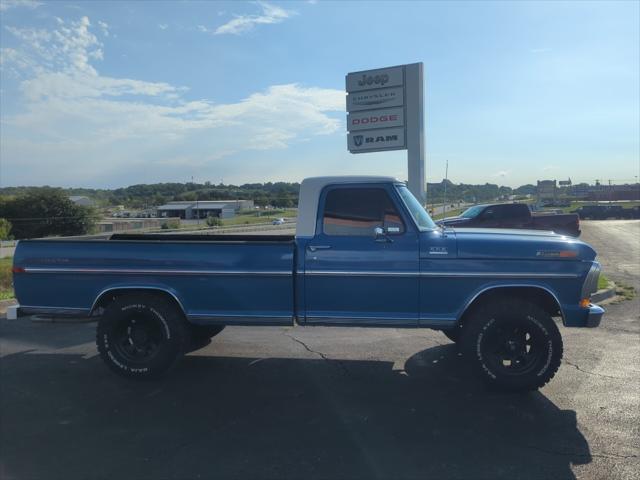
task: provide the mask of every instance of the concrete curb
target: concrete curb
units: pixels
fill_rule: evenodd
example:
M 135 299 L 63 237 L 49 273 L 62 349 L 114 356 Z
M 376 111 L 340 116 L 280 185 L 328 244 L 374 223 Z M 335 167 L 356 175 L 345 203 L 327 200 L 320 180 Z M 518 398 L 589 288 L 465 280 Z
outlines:
M 591 301 L 594 303 L 598 303 L 610 298 L 614 297 L 616 294 L 616 285 L 611 281 L 608 288 L 598 290 L 598 291 L 591 295 Z

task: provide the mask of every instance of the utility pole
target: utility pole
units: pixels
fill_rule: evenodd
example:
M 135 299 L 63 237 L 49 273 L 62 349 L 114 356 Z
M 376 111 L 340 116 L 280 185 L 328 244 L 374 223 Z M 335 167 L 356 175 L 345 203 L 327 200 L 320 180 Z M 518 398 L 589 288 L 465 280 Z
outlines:
M 196 209 L 197 225 L 199 228 L 200 221 L 200 217 L 198 193 L 196 189 Z M 191 178 L 192 184 L 195 188 L 194 178 L 193 176 Z
M 443 205 L 443 217 L 445 216 L 446 212 L 446 195 L 447 191 L 448 175 L 448 160 L 446 160 L 445 179 L 444 184 Z
M 608 180 L 609 186 L 609 203 L 613 202 L 612 201 L 612 180 L 610 179 Z

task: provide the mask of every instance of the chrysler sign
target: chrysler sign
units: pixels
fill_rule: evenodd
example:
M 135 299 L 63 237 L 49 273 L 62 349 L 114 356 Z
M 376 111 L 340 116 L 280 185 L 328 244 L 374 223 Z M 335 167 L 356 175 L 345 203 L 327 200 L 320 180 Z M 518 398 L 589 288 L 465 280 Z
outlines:
M 354 93 L 347 95 L 347 112 L 376 108 L 402 106 L 404 102 L 404 93 L 402 87 L 395 87 Z

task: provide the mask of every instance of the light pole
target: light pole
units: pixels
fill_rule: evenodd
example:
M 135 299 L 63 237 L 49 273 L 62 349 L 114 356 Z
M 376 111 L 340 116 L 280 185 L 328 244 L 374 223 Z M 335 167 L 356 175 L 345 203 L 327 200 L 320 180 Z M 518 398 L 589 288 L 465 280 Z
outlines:
M 443 217 L 445 216 L 446 212 L 446 195 L 447 191 L 448 175 L 448 160 L 446 160 L 445 179 L 444 184 L 443 205 Z

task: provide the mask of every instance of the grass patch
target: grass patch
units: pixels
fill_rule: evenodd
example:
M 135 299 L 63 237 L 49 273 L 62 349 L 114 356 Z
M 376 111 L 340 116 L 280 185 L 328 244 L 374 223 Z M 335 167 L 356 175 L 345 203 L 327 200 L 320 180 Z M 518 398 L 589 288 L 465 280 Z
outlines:
M 439 220 L 443 218 L 450 217 L 458 216 L 469 207 L 464 207 L 466 208 L 459 209 L 455 209 L 447 210 L 446 214 L 441 213 L 433 216 L 432 217 L 433 220 Z
M 13 258 L 11 257 L 0 259 L 0 300 L 4 300 L 14 298 L 14 294 L 12 284 L 12 274 L 11 270 L 13 262 Z
M 618 281 L 616 284 L 616 295 L 622 298 L 620 300 L 630 300 L 634 298 L 636 294 L 635 289 L 631 286 Z
M 603 274 L 601 273 L 599 276 L 597 286 L 598 290 L 607 288 L 608 287 L 610 282 L 608 278 Z

